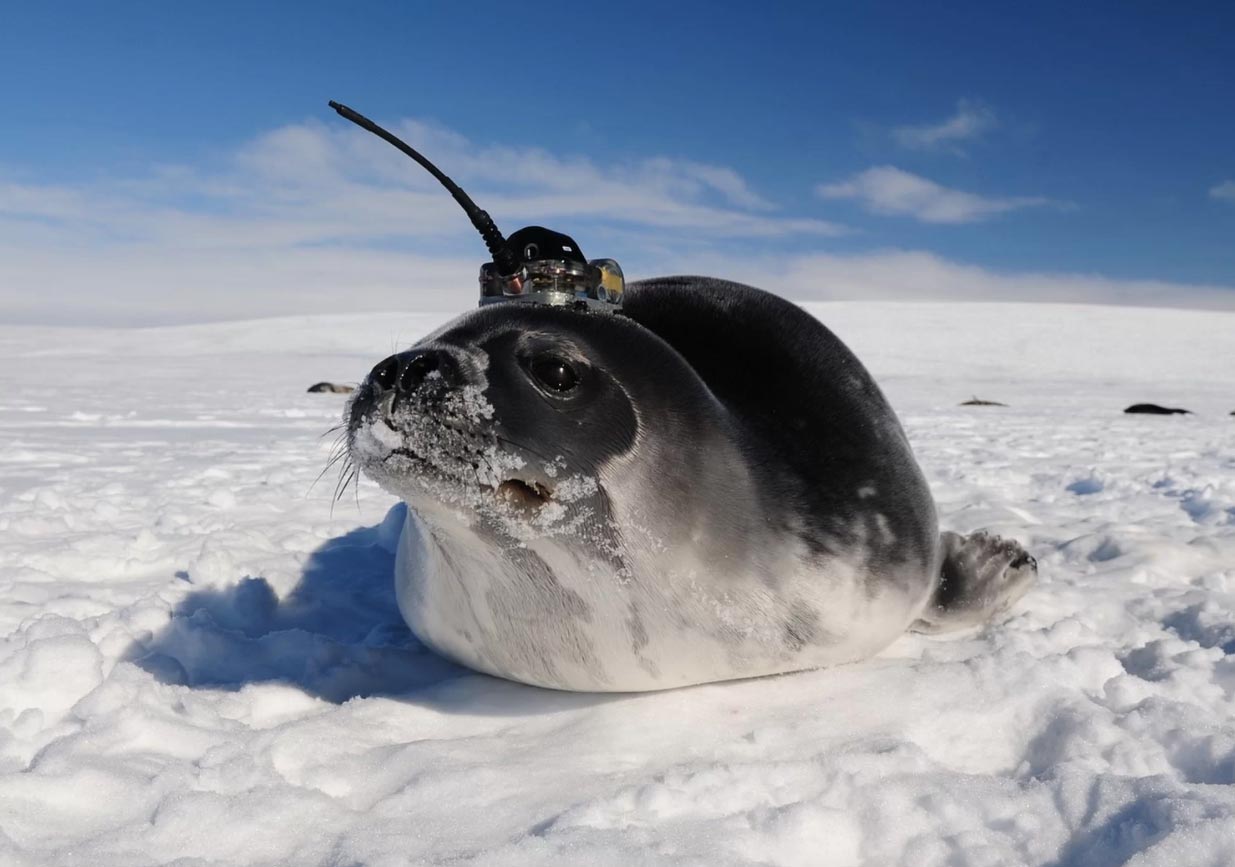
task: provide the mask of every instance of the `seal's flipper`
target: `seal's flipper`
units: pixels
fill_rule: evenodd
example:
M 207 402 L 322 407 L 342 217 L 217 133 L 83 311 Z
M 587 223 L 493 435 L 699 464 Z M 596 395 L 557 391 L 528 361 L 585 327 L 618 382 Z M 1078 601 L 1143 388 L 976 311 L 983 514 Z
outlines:
M 967 536 L 946 532 L 942 533 L 941 542 L 944 552 L 939 583 L 930 602 L 912 628 L 916 632 L 938 633 L 979 625 L 1005 612 L 1029 590 L 1037 577 L 1037 562 L 1017 542 L 981 531 Z

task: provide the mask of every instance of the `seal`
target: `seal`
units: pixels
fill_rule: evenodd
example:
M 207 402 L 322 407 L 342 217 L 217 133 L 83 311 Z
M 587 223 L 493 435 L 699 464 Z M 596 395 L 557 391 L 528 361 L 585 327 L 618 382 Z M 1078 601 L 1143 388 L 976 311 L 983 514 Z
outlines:
M 1172 408 L 1150 403 L 1138 403 L 1125 408 L 1124 414 L 1152 414 L 1161 415 L 1192 414 L 1189 410 L 1178 408 Z
M 469 312 L 372 369 L 345 411 L 350 456 L 360 470 L 410 506 L 395 564 L 398 604 L 411 629 L 430 648 L 473 669 L 530 685 L 581 691 L 642 691 L 815 668 L 859 660 L 879 651 L 908 629 L 937 632 L 981 623 L 1007 610 L 1033 584 L 1037 564 L 1018 544 L 990 535 L 940 534 L 933 499 L 895 414 L 859 360 L 820 321 L 775 295 L 742 285 L 700 277 L 675 277 L 630 284 L 621 315 L 524 304 L 495 304 Z
M 347 394 L 355 391 L 353 386 L 322 381 L 310 386 L 307 390 L 307 393 L 328 393 Z

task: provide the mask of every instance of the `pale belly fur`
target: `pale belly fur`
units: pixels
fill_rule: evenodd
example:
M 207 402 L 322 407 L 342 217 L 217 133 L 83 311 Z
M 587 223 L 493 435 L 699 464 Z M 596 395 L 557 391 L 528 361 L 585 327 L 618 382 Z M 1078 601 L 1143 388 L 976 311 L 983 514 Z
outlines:
M 402 614 L 417 637 L 435 651 L 470 668 L 515 681 L 557 689 L 585 691 L 644 691 L 834 665 L 869 657 L 895 640 L 917 617 L 933 589 L 928 579 L 876 583 L 882 589 L 872 595 L 859 559 L 806 569 L 792 551 L 754 574 L 703 567 L 689 552 L 672 557 L 661 552 L 628 558 L 625 575 L 606 562 L 582 561 L 553 539 L 537 539 L 512 559 L 460 524 L 430 525 L 409 508 L 396 559 L 396 592 Z

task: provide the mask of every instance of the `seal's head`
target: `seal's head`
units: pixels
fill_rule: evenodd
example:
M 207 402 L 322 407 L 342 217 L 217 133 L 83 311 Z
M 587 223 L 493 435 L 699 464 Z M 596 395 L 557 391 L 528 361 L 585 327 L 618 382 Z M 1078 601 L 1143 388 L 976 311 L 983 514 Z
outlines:
M 631 344 L 659 342 L 638 326 L 615 317 L 540 306 L 506 304 L 487 307 L 467 314 L 410 348 L 379 363 L 358 390 L 349 406 L 347 420 L 351 455 L 362 471 L 434 524 L 453 521 L 518 540 L 530 534 L 578 533 L 608 514 L 604 482 L 613 462 L 632 451 L 639 429 L 634 392 L 643 387 L 631 361 Z

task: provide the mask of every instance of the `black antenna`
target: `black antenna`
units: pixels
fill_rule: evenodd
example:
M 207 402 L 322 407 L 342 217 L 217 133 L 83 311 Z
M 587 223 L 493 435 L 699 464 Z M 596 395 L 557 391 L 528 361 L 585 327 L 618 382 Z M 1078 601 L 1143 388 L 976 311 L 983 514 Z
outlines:
M 332 100 L 328 104 L 341 116 L 385 140 L 413 159 L 433 175 L 452 195 L 463 208 L 482 237 L 500 274 L 504 276 L 514 274 L 521 266 L 520 260 L 509 250 L 506 240 L 487 212 L 477 206 L 467 193 L 419 152 L 391 133 L 349 107 Z

